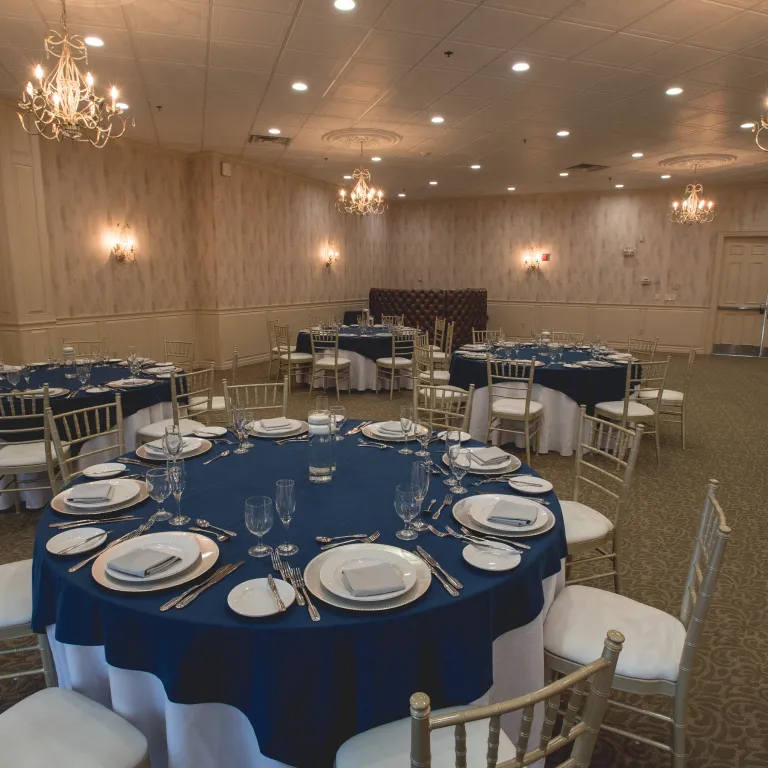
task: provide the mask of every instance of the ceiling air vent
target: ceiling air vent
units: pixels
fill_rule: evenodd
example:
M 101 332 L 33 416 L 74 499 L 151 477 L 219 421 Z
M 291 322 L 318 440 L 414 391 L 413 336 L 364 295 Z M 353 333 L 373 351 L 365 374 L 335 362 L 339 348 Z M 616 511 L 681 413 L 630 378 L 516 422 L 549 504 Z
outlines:
M 575 165 L 565 169 L 569 171 L 592 172 L 607 169 L 609 166 L 595 164 L 585 163 L 582 163 Z
M 292 141 L 292 139 L 288 137 L 269 135 L 259 135 L 253 134 L 249 136 L 248 144 L 253 145 L 270 145 L 282 147 L 288 147 Z

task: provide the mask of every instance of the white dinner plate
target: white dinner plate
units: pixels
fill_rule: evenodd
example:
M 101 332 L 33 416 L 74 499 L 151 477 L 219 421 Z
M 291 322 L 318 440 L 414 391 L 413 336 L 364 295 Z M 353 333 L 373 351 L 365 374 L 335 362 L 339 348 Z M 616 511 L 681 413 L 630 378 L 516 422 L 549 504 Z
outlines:
M 184 440 L 193 441 L 196 446 L 193 450 L 187 443 L 181 454 L 180 457 L 186 459 L 201 455 L 209 451 L 213 445 L 209 440 L 190 437 L 185 437 Z M 167 456 L 163 453 L 157 453 L 147 450 L 145 444 L 136 449 L 136 454 L 139 458 L 150 461 L 156 461 L 163 462 L 167 460 Z
M 519 529 L 501 534 L 498 530 L 485 527 L 475 522 L 470 515 L 468 511 L 468 507 L 466 503 L 478 497 L 470 497 L 461 500 L 453 505 L 451 512 L 454 518 L 458 523 L 479 533 L 490 535 L 501 536 L 506 539 L 525 538 L 540 535 L 550 530 L 555 526 L 556 520 L 554 514 L 550 510 L 546 510 L 547 514 L 547 523 L 542 527 L 532 531 L 522 531 Z
M 323 586 L 337 596 L 357 602 L 379 602 L 393 598 L 410 590 L 416 583 L 417 576 L 414 567 L 402 558 L 399 554 L 387 552 L 379 552 L 374 555 L 352 555 L 343 551 L 346 547 L 339 547 L 335 553 L 336 557 L 329 557 L 324 563 L 320 570 L 320 580 Z M 397 592 L 392 592 L 380 595 L 360 596 L 353 595 L 346 585 L 342 577 L 343 566 L 360 567 L 376 565 L 389 562 L 403 578 L 404 589 Z
M 105 502 L 96 502 L 81 500 L 70 500 L 69 496 L 75 488 L 70 488 L 65 491 L 65 502 L 68 507 L 88 513 L 99 513 L 131 501 L 139 495 L 141 490 L 137 480 L 117 478 L 105 482 L 113 487 L 110 499 Z M 94 485 L 94 483 L 87 483 L 86 485 Z
M 371 439 L 388 442 L 403 442 L 404 437 L 403 433 L 399 435 L 388 432 L 381 432 L 378 428 L 378 423 L 367 425 L 362 430 L 364 435 Z M 424 426 L 413 424 L 410 429 L 407 438 L 408 442 L 417 439 L 417 434 L 423 434 L 428 430 Z
M 94 517 L 105 515 L 140 504 L 148 498 L 148 490 L 145 481 L 120 478 L 117 478 L 111 482 L 124 483 L 131 483 L 139 486 L 139 493 L 127 501 L 119 504 L 113 502 L 106 506 L 95 509 L 86 509 L 82 507 L 75 508 L 66 503 L 66 498 L 70 489 L 66 489 L 55 496 L 51 501 L 51 505 L 54 511 L 64 515 Z
M 151 385 L 155 383 L 154 380 L 133 378 L 129 378 L 127 379 L 121 379 L 108 382 L 107 385 L 112 388 L 125 389 L 139 388 Z
M 553 490 L 553 484 L 549 481 L 542 478 L 528 475 L 522 475 L 514 477 L 508 481 L 509 485 L 515 490 L 523 494 L 536 495 L 549 492 Z
M 478 525 L 490 530 L 504 534 L 515 533 L 525 533 L 535 531 L 547 524 L 547 509 L 542 505 L 538 504 L 535 500 L 507 495 L 500 495 L 482 494 L 468 499 L 467 510 L 472 520 Z M 523 506 L 529 506 L 535 509 L 537 513 L 537 518 L 533 523 L 523 526 L 517 526 L 489 521 L 489 517 L 493 517 L 495 504 L 501 500 L 514 502 Z
M 109 358 L 107 361 L 108 363 L 113 364 L 118 364 L 122 362 L 120 358 Z
M 112 557 L 107 558 L 106 566 L 106 572 L 110 577 L 119 581 L 134 583 L 144 583 L 172 577 L 192 567 L 197 561 L 200 555 L 200 548 L 195 535 L 190 533 L 184 536 L 177 536 L 178 532 L 160 532 L 146 534 L 125 542 L 127 546 L 119 552 L 120 556 L 134 551 L 147 549 L 178 557 L 179 561 L 167 569 L 158 573 L 142 577 L 121 573 L 112 569 L 108 563 L 117 556 L 114 552 Z
M 521 554 L 508 549 L 493 549 L 472 544 L 468 544 L 462 551 L 463 558 L 466 562 L 475 567 L 483 570 L 495 572 L 508 571 L 518 566 L 521 561 Z
M 259 618 L 271 616 L 280 612 L 269 586 L 267 578 L 259 578 L 244 582 L 234 587 L 227 596 L 227 605 L 236 613 L 247 618 Z M 284 581 L 276 578 L 274 582 L 278 593 L 285 607 L 288 608 L 295 600 L 295 591 L 291 585 Z
M 44 367 L 50 364 L 47 362 L 35 362 L 30 364 L 31 367 Z
M 472 438 L 470 434 L 462 431 L 460 438 L 460 442 L 465 442 L 471 440 Z M 440 440 L 445 440 L 446 432 L 445 430 L 438 433 L 436 437 Z M 451 431 L 456 431 L 455 429 Z
M 308 431 L 309 427 L 307 423 L 303 421 L 292 419 L 288 419 L 291 425 L 279 430 L 266 430 L 261 427 L 260 420 L 250 422 L 248 425 L 249 432 L 252 436 L 262 438 L 280 438 L 300 435 Z
M 473 474 L 491 476 L 514 472 L 522 466 L 522 462 L 515 456 L 509 453 L 509 460 L 502 464 L 498 464 L 491 467 L 481 465 L 475 458 L 471 456 L 471 449 L 466 449 L 470 451 L 470 466 L 468 470 L 468 474 Z M 449 467 L 448 455 L 444 453 L 442 459 L 443 463 Z
M 126 470 L 126 465 L 118 462 L 111 463 L 105 463 L 93 465 L 83 470 L 83 476 L 93 479 L 100 479 L 113 477 Z
M 321 601 L 345 610 L 369 612 L 390 610 L 411 603 L 418 599 L 428 590 L 432 577 L 430 570 L 418 556 L 406 550 L 387 545 L 364 543 L 347 545 L 341 547 L 349 558 L 357 556 L 377 557 L 383 551 L 398 553 L 406 562 L 416 570 L 417 579 L 415 587 L 405 592 L 398 593 L 385 600 L 369 603 L 352 600 L 335 595 L 322 585 L 319 575 L 323 564 L 333 555 L 337 554 L 337 550 L 329 550 L 318 555 L 306 566 L 304 573 L 305 583 L 310 592 Z
M 94 387 L 90 387 L 85 390 L 88 393 L 93 394 L 109 392 L 112 390 L 108 387 L 104 386 L 96 386 Z
M 466 344 L 461 347 L 461 350 L 474 351 L 474 352 L 485 351 L 488 349 L 489 345 L 485 344 Z
M 206 438 L 212 438 L 224 436 L 227 432 L 226 427 L 214 426 L 209 426 L 202 429 L 196 430 L 193 434 L 197 437 L 205 439 Z
M 70 393 L 69 389 L 58 387 L 49 387 L 49 398 L 62 396 Z M 33 397 L 38 398 L 43 397 L 44 393 L 43 388 L 38 388 L 34 389 L 30 389 L 21 391 L 22 396 Z
M 127 550 L 121 549 L 124 545 L 135 543 L 135 539 L 122 542 L 105 551 L 94 561 L 91 571 L 93 577 L 96 582 L 107 589 L 120 592 L 152 592 L 176 587 L 194 580 L 209 571 L 217 562 L 219 555 L 219 550 L 217 542 L 207 536 L 185 532 L 170 532 L 163 535 L 178 537 L 195 537 L 200 548 L 200 557 L 192 567 L 171 577 L 156 581 L 126 582 L 114 578 L 106 571 L 106 561 L 119 554 L 124 554 Z
M 489 352 L 460 351 L 457 354 L 468 359 L 474 359 L 483 360 L 487 359 Z
M 63 550 L 78 543 L 81 544 L 63 555 L 66 556 L 83 554 L 99 547 L 107 540 L 107 532 L 102 529 L 94 527 L 82 527 L 80 528 L 64 531 L 52 537 L 46 544 L 46 548 L 49 553 L 57 555 Z M 97 534 L 101 534 L 96 538 L 86 541 Z
M 157 366 L 143 369 L 145 373 L 152 374 L 158 376 L 168 376 L 169 378 L 171 372 L 178 373 L 182 372 L 184 369 L 171 365 L 169 366 Z

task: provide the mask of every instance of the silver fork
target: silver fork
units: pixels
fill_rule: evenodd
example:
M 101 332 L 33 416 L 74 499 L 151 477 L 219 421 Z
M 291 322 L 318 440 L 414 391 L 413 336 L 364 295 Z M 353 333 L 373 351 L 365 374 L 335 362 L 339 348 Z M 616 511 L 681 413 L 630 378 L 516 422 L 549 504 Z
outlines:
M 358 539 L 342 541 L 329 544 L 319 547 L 323 551 L 327 550 L 348 544 L 371 543 L 380 537 L 380 532 L 377 531 L 364 539 Z
M 271 557 L 273 569 L 276 570 L 285 581 L 289 582 L 294 589 L 296 596 L 297 603 L 302 607 L 305 603 L 304 599 L 299 589 L 289 566 L 282 562 L 278 553 L 273 550 Z
M 448 492 L 444 498 L 441 504 L 432 516 L 433 521 L 439 518 L 442 511 L 445 506 L 450 506 L 453 502 L 453 497 L 452 493 Z
M 320 621 L 321 618 L 310 597 L 306 587 L 303 575 L 300 569 L 296 567 L 290 568 L 289 568 L 297 583 L 299 588 L 303 593 L 305 599 L 309 614 L 313 622 Z

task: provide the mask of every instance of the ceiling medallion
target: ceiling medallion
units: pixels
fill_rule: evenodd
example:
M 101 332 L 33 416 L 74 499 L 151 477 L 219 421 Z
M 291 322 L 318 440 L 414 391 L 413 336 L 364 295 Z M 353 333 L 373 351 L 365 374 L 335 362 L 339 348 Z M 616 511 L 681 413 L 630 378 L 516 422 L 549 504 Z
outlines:
M 46 76 L 40 64 L 35 67 L 36 86 L 30 80 L 18 103 L 20 123 L 28 133 L 60 141 L 64 139 L 88 142 L 99 148 L 103 147 L 109 139 L 122 136 L 126 128 L 126 120 L 122 117 L 123 109 L 118 103 L 118 90 L 113 86 L 110 91 L 110 100 L 96 95 L 94 89 L 94 78 L 88 70 L 84 76 L 77 66 L 77 61 L 83 61 L 87 66 L 87 47 L 82 38 L 76 35 L 68 35 L 65 2 L 62 0 L 61 31 L 49 30 L 45 39 L 46 56 L 52 56 L 59 59 L 52 71 Z
M 733 163 L 737 160 L 737 156 L 729 154 L 706 153 L 702 154 L 697 154 L 678 156 L 659 161 L 658 166 L 666 168 L 686 168 L 694 170 L 701 168 L 712 168 Z
M 349 195 L 344 187 L 339 190 L 339 198 L 337 204 L 337 208 L 340 212 L 354 214 L 362 216 L 371 214 L 378 215 L 383 213 L 386 208 L 383 197 L 383 190 L 377 190 L 369 185 L 371 178 L 370 171 L 363 166 L 361 161 L 361 166 L 352 173 L 355 184 Z M 361 160 L 363 152 L 364 142 L 360 141 Z
M 330 131 L 322 136 L 322 141 L 344 149 L 351 149 L 363 145 L 370 149 L 383 149 L 394 146 L 402 141 L 402 136 L 394 132 L 376 129 L 354 128 Z
M 714 220 L 716 213 L 714 207 L 715 203 L 711 200 L 706 201 L 703 196 L 703 186 L 695 182 L 687 185 L 684 199 L 673 201 L 669 217 L 673 223 L 687 224 L 700 223 L 708 223 Z

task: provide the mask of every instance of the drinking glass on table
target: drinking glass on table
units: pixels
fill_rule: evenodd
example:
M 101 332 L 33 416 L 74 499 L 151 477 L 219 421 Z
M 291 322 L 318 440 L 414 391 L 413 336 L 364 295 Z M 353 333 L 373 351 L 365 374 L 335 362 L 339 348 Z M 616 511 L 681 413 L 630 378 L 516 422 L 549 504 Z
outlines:
M 416 531 L 409 527 L 410 522 L 417 516 L 420 506 L 416 499 L 414 486 L 410 483 L 397 485 L 395 495 L 395 509 L 398 515 L 403 521 L 405 525 L 404 529 L 396 532 L 396 536 L 403 540 L 412 540 L 418 537 Z
M 84 389 L 91 376 L 92 368 L 92 364 L 90 360 L 81 360 L 76 366 L 76 374 L 81 383 L 81 389 Z
M 235 454 L 245 454 L 248 449 L 245 444 L 247 436 L 247 411 L 239 407 L 232 407 L 233 417 L 233 422 L 232 429 L 239 442 L 238 447 L 232 452 Z
M 25 388 L 29 390 L 30 384 L 30 379 L 32 371 L 32 365 L 24 365 L 21 372 L 23 377 L 25 381 Z
M 295 512 L 296 506 L 295 481 L 291 479 L 282 479 L 277 481 L 276 486 L 275 508 L 282 523 L 285 529 L 287 539 L 289 530 L 289 526 Z M 277 547 L 277 552 L 283 556 L 290 556 L 298 553 L 299 549 L 297 545 L 290 543 L 286 540 L 286 542 Z
M 182 458 L 168 464 L 167 471 L 170 483 L 171 492 L 177 503 L 177 515 L 168 521 L 169 525 L 178 526 L 183 526 L 190 522 L 190 517 L 181 515 L 181 498 L 186 485 L 186 479 L 185 462 Z
M 467 449 L 454 445 L 449 449 L 449 458 L 452 471 L 456 481 L 452 488 L 452 493 L 461 495 L 467 493 L 466 489 L 462 487 L 461 483 L 469 468 L 470 464 L 470 453 Z
M 157 521 L 164 521 L 168 520 L 172 517 L 171 513 L 163 508 L 163 504 L 167 498 L 171 495 L 171 485 L 168 473 L 167 467 L 148 470 L 145 476 L 145 481 L 147 485 L 149 496 L 154 500 L 158 502 L 158 508 L 153 518 Z
M 21 377 L 21 373 L 18 366 L 10 366 L 6 371 L 7 378 L 13 389 L 13 391 L 17 391 L 17 387 L 19 383 Z
M 178 425 L 167 425 L 165 429 L 162 441 L 163 449 L 169 460 L 174 461 L 180 456 L 183 451 L 184 444 L 184 440 Z
M 274 519 L 273 504 L 269 497 L 261 496 L 255 496 L 246 499 L 244 516 L 247 529 L 258 538 L 258 544 L 248 550 L 249 555 L 256 558 L 269 556 L 272 551 L 271 547 L 263 543 L 262 538 L 272 527 Z
M 418 504 L 418 514 L 421 513 L 423 502 L 428 492 L 429 486 L 429 469 L 427 463 L 420 461 L 414 461 L 411 470 L 411 483 L 414 489 L 414 495 Z M 413 524 L 414 529 L 420 531 L 427 529 L 427 525 L 423 522 L 419 520 Z
M 461 431 L 457 430 L 447 429 L 445 432 L 445 455 L 446 455 L 449 468 L 451 468 L 451 449 L 455 447 L 461 447 Z M 444 484 L 451 487 L 455 486 L 456 482 L 455 478 L 452 475 L 444 479 Z
M 421 449 L 414 454 L 425 459 L 425 464 L 430 465 L 431 463 L 431 456 L 427 448 L 432 437 L 432 426 L 431 421 L 425 419 L 416 421 L 416 436 L 421 447 Z
M 255 445 L 249 439 L 251 425 L 254 420 L 255 413 L 252 409 L 246 408 L 241 408 L 244 422 L 244 441 L 242 445 L 246 451 L 251 449 Z
M 408 455 L 413 454 L 413 451 L 407 447 L 407 442 L 410 431 L 413 425 L 413 410 L 412 406 L 402 406 L 400 410 L 400 424 L 403 431 L 403 447 L 398 452 L 399 454 Z
M 331 407 L 331 423 L 334 428 L 336 441 L 340 441 L 344 439 L 340 431 L 346 420 L 345 406 L 340 405 L 335 405 Z
M 322 412 L 331 413 L 328 397 L 324 395 L 321 395 L 316 397 L 316 411 Z

